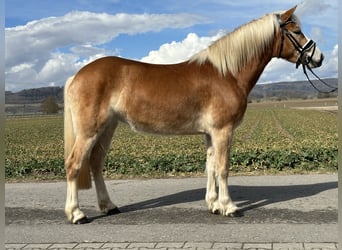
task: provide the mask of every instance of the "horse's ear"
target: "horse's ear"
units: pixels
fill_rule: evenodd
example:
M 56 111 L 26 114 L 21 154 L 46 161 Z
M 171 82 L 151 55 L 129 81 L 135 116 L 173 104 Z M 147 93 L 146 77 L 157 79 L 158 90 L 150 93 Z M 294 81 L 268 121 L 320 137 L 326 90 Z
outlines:
M 297 5 L 292 8 L 284 12 L 281 16 L 281 21 L 284 23 L 289 20 L 295 11 L 297 7 Z

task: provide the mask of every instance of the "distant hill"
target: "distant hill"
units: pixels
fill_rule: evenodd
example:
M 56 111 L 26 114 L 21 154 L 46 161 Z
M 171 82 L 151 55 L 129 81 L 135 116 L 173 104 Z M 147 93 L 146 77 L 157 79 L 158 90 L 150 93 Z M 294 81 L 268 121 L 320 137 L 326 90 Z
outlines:
M 63 87 L 41 87 L 43 88 L 26 89 L 15 93 L 8 91 L 5 92 L 5 104 L 36 104 L 41 103 L 49 96 L 54 96 L 56 100 L 57 103 L 62 104 L 63 102 Z
M 325 97 L 337 97 L 337 92 L 326 94 L 317 92 L 311 85 L 308 81 L 296 81 L 294 82 L 282 82 L 267 84 L 258 84 L 255 86 L 250 94 L 249 99 L 250 101 L 267 100 L 277 100 L 300 99 L 305 99 Z M 325 87 L 323 83 L 319 82 L 318 80 L 314 80 L 313 83 L 318 89 L 325 91 L 332 90 L 329 88 Z M 338 79 L 336 78 L 323 79 L 330 85 L 336 87 L 338 86 Z
M 252 91 L 249 96 L 249 100 L 253 102 L 263 100 L 277 100 L 300 99 L 304 99 L 322 97 L 337 97 L 337 92 L 329 94 L 320 94 L 311 86 L 309 82 L 305 81 L 298 81 L 296 82 L 282 82 L 266 84 L 257 84 Z M 44 88 L 26 89 L 15 93 L 7 91 L 5 93 L 5 104 L 39 104 L 43 102 L 48 96 L 54 96 L 58 104 L 63 105 L 63 87 L 42 87 Z M 325 79 L 326 82 L 333 86 L 338 86 L 338 78 L 332 78 L 330 79 Z M 320 83 L 317 81 L 313 81 L 316 86 L 320 89 L 327 90 L 322 83 Z

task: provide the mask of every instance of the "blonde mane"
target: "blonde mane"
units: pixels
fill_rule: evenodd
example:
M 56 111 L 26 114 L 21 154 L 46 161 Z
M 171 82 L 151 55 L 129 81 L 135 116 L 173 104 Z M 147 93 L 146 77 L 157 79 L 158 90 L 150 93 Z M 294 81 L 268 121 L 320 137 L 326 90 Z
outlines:
M 226 75 L 227 71 L 228 71 L 235 75 L 249 62 L 264 53 L 266 49 L 268 49 L 273 42 L 274 36 L 278 31 L 279 27 L 277 15 L 273 13 L 274 14 L 268 14 L 259 19 L 255 20 L 240 27 L 216 41 L 206 49 L 201 51 L 190 58 L 190 62 L 195 62 L 202 64 L 207 61 L 210 61 L 222 75 Z

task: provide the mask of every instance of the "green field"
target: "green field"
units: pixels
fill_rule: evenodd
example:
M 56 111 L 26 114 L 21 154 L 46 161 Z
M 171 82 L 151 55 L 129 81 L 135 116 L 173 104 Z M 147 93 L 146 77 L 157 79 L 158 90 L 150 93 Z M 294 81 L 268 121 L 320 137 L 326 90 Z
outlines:
M 337 119 L 337 113 L 308 110 L 285 109 L 273 106 L 257 105 L 251 105 L 247 111 L 243 123 L 236 131 L 232 150 L 230 170 L 232 174 L 261 174 L 321 172 L 332 172 L 337 171 L 337 152 L 338 148 Z M 163 136 L 145 135 L 134 133 L 125 125 L 120 125 L 116 132 L 106 161 L 105 176 L 110 178 L 183 176 L 204 174 L 205 160 L 204 135 L 194 136 Z M 59 179 L 65 177 L 63 154 L 63 120 L 61 116 L 52 117 L 12 118 L 6 120 L 5 143 L 6 147 L 5 158 L 5 171 L 7 180 L 30 179 Z

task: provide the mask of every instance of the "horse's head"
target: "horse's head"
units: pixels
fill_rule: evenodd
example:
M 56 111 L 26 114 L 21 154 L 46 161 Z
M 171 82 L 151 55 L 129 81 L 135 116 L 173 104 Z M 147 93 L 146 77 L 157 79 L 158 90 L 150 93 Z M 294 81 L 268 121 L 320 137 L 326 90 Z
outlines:
M 278 50 L 277 55 L 279 58 L 283 58 L 291 62 L 296 63 L 297 68 L 301 64 L 308 66 L 311 68 L 313 68 L 321 66 L 324 57 L 322 53 L 313 40 L 309 39 L 303 34 L 298 18 L 293 14 L 296 8 L 296 6 L 291 9 L 282 13 L 277 15 L 280 27 L 279 32 Z

